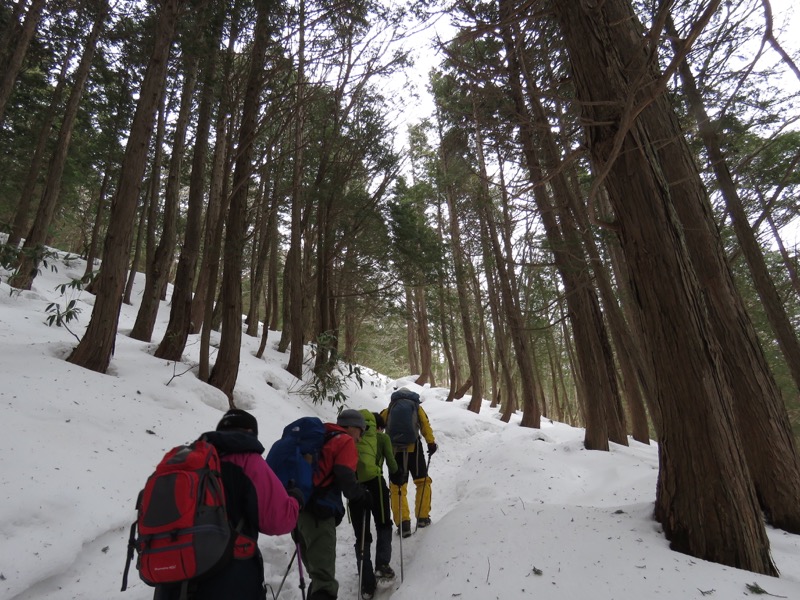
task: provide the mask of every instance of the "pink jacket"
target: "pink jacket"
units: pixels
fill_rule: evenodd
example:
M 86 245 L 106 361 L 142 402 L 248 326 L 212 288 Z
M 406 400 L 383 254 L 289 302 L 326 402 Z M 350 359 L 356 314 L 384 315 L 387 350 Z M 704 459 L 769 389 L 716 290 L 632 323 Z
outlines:
M 259 532 L 269 535 L 279 535 L 290 533 L 296 525 L 299 509 L 299 505 L 296 499 L 289 496 L 282 484 L 267 464 L 263 457 L 255 453 L 234 453 L 222 456 L 222 460 L 238 465 L 251 480 L 256 491 L 258 500 Z

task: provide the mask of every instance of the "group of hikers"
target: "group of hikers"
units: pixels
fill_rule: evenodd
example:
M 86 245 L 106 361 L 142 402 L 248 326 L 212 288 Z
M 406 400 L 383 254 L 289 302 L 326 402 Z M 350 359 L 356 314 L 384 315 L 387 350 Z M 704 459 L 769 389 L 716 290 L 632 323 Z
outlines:
M 231 409 L 220 420 L 215 431 L 206 433 L 200 438 L 215 448 L 219 456 L 221 479 L 228 519 L 235 531 L 234 558 L 211 574 L 187 581 L 155 584 L 155 600 L 264 600 L 266 596 L 263 563 L 256 541 L 259 533 L 270 535 L 291 534 L 310 581 L 306 600 L 332 600 L 338 598 L 339 584 L 336 578 L 336 530 L 346 513 L 342 496 L 347 499 L 350 518 L 355 536 L 355 554 L 358 567 L 361 599 L 368 600 L 374 597 L 378 580 L 392 580 L 397 575 L 391 566 L 393 526 L 402 538 L 412 535 L 411 516 L 407 496 L 409 474 L 416 487 L 414 513 L 417 527 L 427 527 L 430 523 L 432 489 L 427 467 L 437 447 L 430 423 L 416 392 L 403 388 L 392 393 L 389 406 L 380 413 L 353 409 L 342 410 L 334 423 L 324 423 L 324 441 L 313 461 L 313 491 L 303 490 L 292 480 L 282 481 L 278 474 L 281 465 L 271 469 L 271 452 L 266 461 L 262 458 L 265 448 L 258 439 L 258 423 L 253 415 L 241 409 Z M 157 577 L 146 578 L 140 564 L 140 576 L 149 583 L 163 581 Z M 375 550 L 373 562 L 371 522 L 375 529 Z M 384 463 L 388 468 L 390 487 L 384 477 Z M 140 507 L 139 524 L 141 537 L 143 515 Z M 172 565 L 165 565 L 161 569 L 173 569 Z M 131 547 L 135 545 L 132 529 Z M 301 589 L 304 584 L 301 568 Z

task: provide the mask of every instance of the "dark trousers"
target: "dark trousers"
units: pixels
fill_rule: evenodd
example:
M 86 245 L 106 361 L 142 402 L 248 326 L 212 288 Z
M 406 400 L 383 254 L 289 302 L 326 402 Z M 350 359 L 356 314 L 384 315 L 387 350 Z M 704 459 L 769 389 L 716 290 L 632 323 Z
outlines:
M 388 565 L 391 560 L 392 524 L 389 502 L 390 498 L 388 488 L 383 477 L 377 477 L 362 483 L 369 491 L 372 498 L 371 516 L 375 523 L 376 537 L 375 565 Z M 370 528 L 370 514 L 366 514 L 360 504 L 350 504 L 350 515 L 356 539 L 355 548 L 356 557 L 359 565 L 362 569 L 362 589 L 369 591 L 374 591 L 375 581 L 371 556 L 371 544 L 373 540 Z M 364 552 L 362 558 L 362 539 Z

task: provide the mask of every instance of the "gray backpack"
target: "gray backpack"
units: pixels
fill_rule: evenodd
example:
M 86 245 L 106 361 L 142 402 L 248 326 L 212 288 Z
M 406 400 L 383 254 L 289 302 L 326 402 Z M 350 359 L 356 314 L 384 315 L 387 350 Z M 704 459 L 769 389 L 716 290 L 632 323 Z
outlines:
M 386 432 L 394 446 L 405 446 L 415 443 L 419 436 L 419 418 L 418 414 L 420 403 L 420 398 L 418 394 L 409 390 L 401 389 L 392 394 L 389 406 L 386 427 Z

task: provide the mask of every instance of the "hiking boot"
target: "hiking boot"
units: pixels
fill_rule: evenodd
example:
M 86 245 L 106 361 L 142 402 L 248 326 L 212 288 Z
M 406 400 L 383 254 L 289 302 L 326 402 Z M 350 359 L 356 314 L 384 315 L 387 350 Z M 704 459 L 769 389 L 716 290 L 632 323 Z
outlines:
M 372 600 L 374 596 L 374 590 L 373 592 L 362 590 L 361 595 L 361 599 L 364 600 Z
M 375 570 L 375 576 L 380 579 L 384 579 L 388 580 L 390 579 L 394 579 L 396 575 L 392 568 L 387 564 L 377 566 Z
M 429 518 L 421 518 L 417 519 L 417 527 L 422 528 L 428 527 L 431 523 L 431 519 Z
M 406 538 L 412 535 L 410 520 L 403 520 L 399 529 L 398 527 L 398 533 L 402 535 L 402 537 Z

